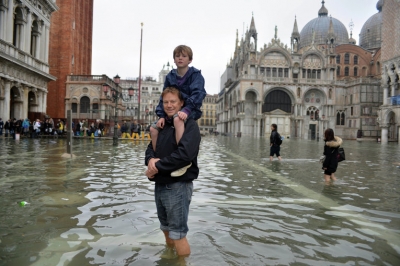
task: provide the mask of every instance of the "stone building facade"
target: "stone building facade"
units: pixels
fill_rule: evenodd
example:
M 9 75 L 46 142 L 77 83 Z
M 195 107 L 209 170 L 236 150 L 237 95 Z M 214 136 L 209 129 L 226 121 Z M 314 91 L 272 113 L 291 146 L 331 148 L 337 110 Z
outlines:
M 216 122 L 216 103 L 218 98 L 218 94 L 212 94 L 214 95 L 207 94 L 204 100 L 201 108 L 202 114 L 202 116 L 197 122 L 199 126 L 201 134 L 204 135 L 210 134 L 216 131 L 217 131 Z
M 382 46 L 381 50 L 382 72 L 383 104 L 379 110 L 379 123 L 381 130 L 382 143 L 385 143 L 389 141 L 396 141 L 400 142 L 399 134 L 400 130 L 400 88 L 399 84 L 400 68 L 400 0 L 384 0 L 382 8 L 383 17 L 382 26 Z
M 49 57 L 50 73 L 58 79 L 50 82 L 48 86 L 47 112 L 51 117 L 60 118 L 66 117 L 65 101 L 67 76 L 74 75 L 91 75 L 92 54 L 93 0 L 64 0 L 57 2 L 59 9 L 52 17 L 51 21 L 50 38 L 50 53 Z
M 350 31 L 350 36 L 342 22 L 328 15 L 328 10 L 325 6 L 325 0 L 318 12 L 318 17 L 310 20 L 300 32 L 295 18 L 290 46 L 281 42 L 275 29 L 275 35 L 268 44 L 258 45 L 254 16 L 251 20 L 250 27 L 240 41 L 237 32 L 233 58 L 232 56 L 221 78 L 221 89 L 217 102 L 217 130 L 222 133 L 269 137 L 271 124 L 277 124 L 280 134 L 289 138 L 316 139 L 321 138 L 326 127 L 333 128 L 336 134 L 347 139 L 375 139 L 381 134 L 377 123 L 378 109 L 382 102 L 382 92 L 380 84 L 381 73 L 380 68 L 380 41 L 377 45 L 357 45 Z M 380 14 L 382 3 L 378 3 L 377 8 Z
M 3 120 L 27 118 L 33 119 L 41 116 L 46 113 L 48 93 L 48 82 L 56 80 L 56 77 L 50 74 L 49 67 L 49 39 L 51 23 L 51 18 L 54 12 L 58 10 L 55 0 L 22 0 L 18 1 L 12 0 L 0 0 L 0 116 Z

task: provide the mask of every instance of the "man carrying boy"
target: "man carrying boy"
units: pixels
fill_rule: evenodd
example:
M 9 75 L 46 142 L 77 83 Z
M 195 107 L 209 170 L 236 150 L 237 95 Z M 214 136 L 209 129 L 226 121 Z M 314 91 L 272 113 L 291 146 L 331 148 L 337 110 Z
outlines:
M 155 199 L 157 211 L 157 215 L 160 222 L 160 228 L 164 234 L 168 248 L 175 248 L 178 255 L 183 256 L 190 254 L 190 247 L 186 237 L 187 233 L 189 229 L 187 223 L 189 210 L 193 189 L 193 180 L 197 179 L 199 172 L 197 160 L 201 138 L 199 129 L 197 123 L 191 118 L 187 119 L 184 132 L 181 139 L 178 144 L 175 138 L 176 129 L 173 124 L 173 117 L 184 105 L 183 99 L 178 89 L 172 87 L 168 87 L 163 91 L 162 96 L 164 109 L 166 114 L 164 128 L 159 134 L 157 143 L 158 147 L 157 151 L 154 150 L 152 140 L 148 145 L 145 156 L 145 163 L 148 167 L 146 174 L 150 181 L 155 181 Z M 175 178 L 170 175 L 172 171 L 189 164 L 190 166 L 186 172 L 180 177 Z
M 204 86 L 204 79 L 201 73 L 201 71 L 193 67 L 189 67 L 189 65 L 192 61 L 193 53 L 190 47 L 183 45 L 179 45 L 174 49 L 173 54 L 174 62 L 178 68 L 170 71 L 168 75 L 166 76 L 163 90 L 168 87 L 174 87 L 178 89 L 183 97 L 184 103 L 183 108 L 179 110 L 173 117 L 173 125 L 175 128 L 175 136 L 176 142 L 178 145 L 185 130 L 185 121 L 190 118 L 197 120 L 201 117 L 202 113 L 200 109 L 206 94 Z M 166 114 L 163 109 L 163 101 L 160 96 L 160 101 L 156 109 L 156 113 L 159 119 L 155 125 L 153 124 L 150 130 L 153 148 L 156 151 L 157 140 L 159 132 L 164 127 L 165 123 Z M 175 177 L 182 176 L 191 165 L 190 164 L 171 173 L 171 176 Z

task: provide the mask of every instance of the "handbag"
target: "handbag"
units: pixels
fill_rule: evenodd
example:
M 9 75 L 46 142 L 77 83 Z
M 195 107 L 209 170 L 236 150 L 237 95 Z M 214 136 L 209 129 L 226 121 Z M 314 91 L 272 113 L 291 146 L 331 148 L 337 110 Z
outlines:
M 338 162 L 344 161 L 345 159 L 345 153 L 343 148 L 341 147 L 339 147 L 338 150 L 338 154 L 337 156 Z

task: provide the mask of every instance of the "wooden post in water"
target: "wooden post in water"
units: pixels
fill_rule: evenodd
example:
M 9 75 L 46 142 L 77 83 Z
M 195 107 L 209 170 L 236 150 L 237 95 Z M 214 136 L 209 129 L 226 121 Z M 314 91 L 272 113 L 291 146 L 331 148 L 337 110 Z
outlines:
M 75 156 L 72 153 L 72 139 L 73 134 L 72 123 L 72 110 L 67 110 L 67 119 L 66 123 L 67 129 L 67 152 L 61 156 L 65 158 L 69 157 L 72 158 Z

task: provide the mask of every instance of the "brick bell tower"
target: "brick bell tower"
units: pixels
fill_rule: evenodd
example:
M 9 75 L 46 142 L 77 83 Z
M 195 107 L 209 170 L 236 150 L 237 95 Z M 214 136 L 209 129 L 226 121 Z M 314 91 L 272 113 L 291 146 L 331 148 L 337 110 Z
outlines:
M 50 74 L 58 78 L 48 83 L 47 109 L 47 114 L 54 118 L 66 118 L 65 102 L 66 88 L 65 84 L 68 75 L 91 75 L 92 53 L 93 17 L 93 0 L 57 0 L 56 3 L 59 8 L 58 12 L 54 12 L 51 18 L 49 54 L 49 60 Z

